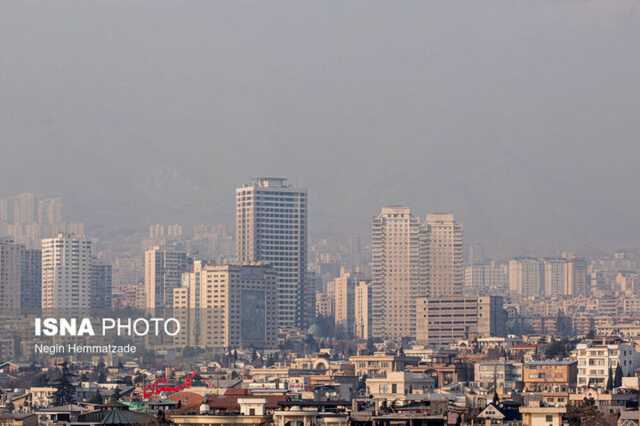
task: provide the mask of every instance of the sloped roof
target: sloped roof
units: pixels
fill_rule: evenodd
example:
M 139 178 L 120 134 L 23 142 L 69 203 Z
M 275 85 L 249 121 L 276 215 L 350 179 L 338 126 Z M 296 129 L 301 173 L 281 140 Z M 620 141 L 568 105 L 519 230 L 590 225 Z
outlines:
M 117 408 L 110 408 L 108 409 L 100 410 L 81 415 L 78 418 L 78 422 L 85 423 L 92 423 L 118 425 L 154 425 L 158 424 L 157 420 L 153 417 L 143 414 Z

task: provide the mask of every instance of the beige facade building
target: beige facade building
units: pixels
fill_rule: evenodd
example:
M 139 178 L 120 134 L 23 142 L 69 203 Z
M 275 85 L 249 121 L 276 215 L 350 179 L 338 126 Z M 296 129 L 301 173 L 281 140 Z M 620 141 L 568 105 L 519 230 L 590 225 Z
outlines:
M 371 283 L 372 299 L 372 333 L 373 337 L 396 338 L 415 336 L 416 299 L 427 295 L 429 279 L 428 229 L 407 207 L 384 207 L 373 220 L 372 227 L 372 279 Z
M 544 268 L 543 263 L 540 259 L 521 257 L 510 259 L 508 267 L 508 280 L 510 293 L 526 297 L 533 296 L 540 296 L 544 288 Z
M 357 279 L 354 275 L 343 270 L 340 276 L 333 281 L 334 285 L 334 289 L 335 302 L 334 304 L 335 312 L 334 316 L 335 320 L 335 332 L 347 336 L 353 336 L 355 329 L 355 294 Z
M 277 323 L 275 297 L 276 274 L 272 267 L 262 264 L 240 265 L 204 265 L 199 261 L 194 263 L 193 272 L 183 274 L 182 286 L 173 290 L 173 300 L 174 314 L 181 324 L 182 333 L 173 340 L 176 347 L 193 346 L 212 348 L 269 348 L 275 346 L 277 338 Z
M 89 309 L 91 305 L 91 282 L 92 244 L 90 240 L 77 238 L 69 235 L 60 234 L 56 237 L 42 240 L 42 310 L 61 309 Z
M 435 297 L 461 295 L 463 291 L 464 281 L 464 264 L 463 231 L 462 225 L 455 221 L 453 213 L 431 213 L 427 215 L 426 221 L 429 231 L 429 297 Z
M 372 310 L 371 291 L 370 284 L 365 281 L 361 281 L 356 284 L 355 293 L 355 337 L 361 339 L 369 339 L 371 336 L 371 322 Z
M 505 336 L 505 314 L 503 308 L 503 298 L 499 296 L 465 297 L 461 296 L 448 296 L 439 298 L 418 298 L 416 304 L 416 343 L 436 347 L 446 346 L 452 343 L 477 337 Z
M 236 189 L 236 258 L 241 263 L 265 262 L 273 266 L 278 275 L 276 300 L 279 328 L 290 329 L 304 325 L 304 292 L 307 261 L 307 190 L 290 186 L 285 178 L 260 177 L 250 184 Z
M 544 276 L 544 296 L 563 296 L 567 290 L 567 278 L 568 262 L 563 259 L 548 259 L 543 260 Z

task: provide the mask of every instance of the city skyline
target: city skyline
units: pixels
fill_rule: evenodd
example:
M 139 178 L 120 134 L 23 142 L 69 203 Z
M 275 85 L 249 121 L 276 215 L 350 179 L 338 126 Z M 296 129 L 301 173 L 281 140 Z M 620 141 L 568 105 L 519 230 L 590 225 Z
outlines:
M 365 8 L 356 3 L 244 7 L 241 3 L 179 5 L 168 1 L 104 3 L 81 9 L 64 0 L 48 6 L 44 17 L 33 4 L 10 1 L 0 19 L 0 49 L 4 72 L 0 84 L 0 126 L 3 130 L 0 181 L 0 194 L 34 192 L 61 195 L 76 221 L 98 228 L 134 230 L 152 223 L 233 223 L 234 210 L 227 205 L 237 184 L 257 175 L 285 175 L 293 184 L 309 188 L 314 213 L 309 225 L 312 235 L 352 233 L 367 238 L 369 216 L 384 204 L 405 204 L 418 211 L 453 211 L 465 225 L 468 242 L 484 242 L 487 252 L 498 255 L 581 249 L 637 247 L 640 242 L 635 220 L 640 210 L 635 184 L 640 89 L 634 80 L 640 69 L 634 41 L 640 38 L 640 16 L 632 0 L 611 2 L 549 1 L 518 3 L 499 0 L 493 5 L 409 1 L 405 8 L 374 0 Z M 31 20 L 33 28 L 15 25 L 21 18 Z M 164 30 L 160 33 L 152 23 L 158 21 Z

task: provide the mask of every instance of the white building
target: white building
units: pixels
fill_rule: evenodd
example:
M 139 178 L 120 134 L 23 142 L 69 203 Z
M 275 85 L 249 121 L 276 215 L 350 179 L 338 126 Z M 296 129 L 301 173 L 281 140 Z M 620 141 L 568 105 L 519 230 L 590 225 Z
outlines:
M 578 344 L 576 350 L 578 362 L 578 387 L 606 388 L 609 377 L 614 377 L 617 367 L 620 366 L 623 376 L 629 376 L 634 373 L 638 359 L 638 355 L 634 348 L 631 344 L 619 341 L 604 339 L 591 342 Z
M 303 300 L 307 259 L 307 190 L 290 186 L 285 178 L 260 177 L 250 184 L 236 189 L 236 259 L 241 263 L 265 262 L 273 266 L 278 275 L 277 294 L 276 301 L 278 313 L 278 323 L 280 328 L 287 329 L 304 326 Z
M 371 377 L 366 379 L 367 395 L 371 395 L 375 401 L 385 400 L 394 401 L 400 401 L 411 400 L 418 396 L 426 397 L 435 387 L 435 379 L 429 375 L 422 373 L 416 373 L 401 371 L 393 371 L 387 373 L 385 377 Z
M 372 279 L 371 283 L 372 297 L 372 335 L 376 337 L 399 338 L 415 335 L 416 298 L 427 296 L 429 275 L 428 260 L 428 229 L 407 207 L 384 207 L 373 220 L 372 227 Z
M 355 290 L 355 337 L 362 339 L 369 339 L 371 336 L 371 317 L 372 313 L 371 302 L 371 292 L 369 283 L 365 281 L 361 281 L 357 283 Z
M 91 284 L 92 244 L 90 240 L 77 238 L 69 235 L 60 234 L 56 237 L 42 240 L 42 310 L 61 309 L 89 309 L 91 300 L 90 288 Z

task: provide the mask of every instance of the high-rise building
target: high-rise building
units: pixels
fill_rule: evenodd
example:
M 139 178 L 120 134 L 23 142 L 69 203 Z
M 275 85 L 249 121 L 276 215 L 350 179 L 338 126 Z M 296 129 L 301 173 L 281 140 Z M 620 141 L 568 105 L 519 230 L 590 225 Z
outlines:
M 453 214 L 447 213 L 429 213 L 426 220 L 429 230 L 429 267 L 430 273 L 429 296 L 434 297 L 461 295 L 463 291 L 464 279 L 464 261 L 463 232 L 462 225 L 455 221 Z
M 17 195 L 12 198 L 13 203 L 12 216 L 14 224 L 31 224 L 36 222 L 37 200 L 36 196 L 32 193 L 23 193 Z
M 146 308 L 150 310 L 165 308 L 169 308 L 173 306 L 173 289 L 180 287 L 182 274 L 184 272 L 188 272 L 191 266 L 190 260 L 184 251 L 170 246 L 156 246 L 145 251 L 145 286 Z
M 318 273 L 311 271 L 307 271 L 305 278 L 305 285 L 303 291 L 303 324 L 314 324 L 316 317 L 316 294 L 318 289 L 321 288 L 321 278 Z
M 355 323 L 355 290 L 357 278 L 350 273 L 343 270 L 340 276 L 334 280 L 334 291 L 335 297 L 334 308 L 335 328 L 336 332 L 345 336 L 352 336 L 354 331 Z
M 478 294 L 504 294 L 507 286 L 507 265 L 494 261 L 480 264 L 474 264 L 466 266 L 464 272 L 464 283 L 465 291 L 474 292 Z
M 429 282 L 428 229 L 407 207 L 385 207 L 373 218 L 372 229 L 372 279 L 371 283 L 372 299 L 372 337 L 396 338 L 415 336 L 415 298 L 427 296 Z
M 22 310 L 28 311 L 32 312 L 41 308 L 42 304 L 42 251 L 39 249 L 24 249 L 22 253 L 21 289 L 21 306 Z
M 355 290 L 355 337 L 362 339 L 369 339 L 371 336 L 371 328 L 372 304 L 370 286 L 366 281 L 361 281 L 357 283 Z
M 566 287 L 564 292 L 566 295 L 577 296 L 588 296 L 591 292 L 591 282 L 588 278 L 588 262 L 583 258 L 571 257 L 573 258 L 566 258 L 566 268 L 565 272 L 566 276 L 565 281 Z
M 38 216 L 37 220 L 40 225 L 55 225 L 59 224 L 63 222 L 63 202 L 62 198 L 51 198 L 49 199 L 43 199 L 38 201 Z
M 544 295 L 550 297 L 564 295 L 567 288 L 567 284 L 566 282 L 567 276 L 566 272 L 567 268 L 567 262 L 563 259 L 548 258 L 543 260 L 544 276 Z
M 174 341 L 177 347 L 194 346 L 214 348 L 273 348 L 277 340 L 275 293 L 276 275 L 272 267 L 263 264 L 243 265 L 203 265 L 199 262 L 195 262 L 193 272 L 183 274 L 182 287 L 174 289 L 173 305 L 174 311 L 183 327 L 183 331 Z
M 509 291 L 513 294 L 527 297 L 532 296 L 540 296 L 544 288 L 544 269 L 543 262 L 536 258 L 531 258 L 521 257 L 510 260 L 508 266 L 508 275 Z
M 289 329 L 308 325 L 304 324 L 303 301 L 307 260 L 307 190 L 290 186 L 285 178 L 260 177 L 250 184 L 236 189 L 236 250 L 237 260 L 242 263 L 265 262 L 273 266 L 278 275 L 276 302 L 278 315 L 278 324 L 280 328 Z
M 91 267 L 91 280 L 90 305 L 92 309 L 101 310 L 107 310 L 112 308 L 112 265 L 99 262 L 98 259 L 94 258 Z
M 69 235 L 60 234 L 56 237 L 42 240 L 42 310 L 61 309 L 90 309 L 90 302 L 91 271 L 92 257 L 92 244 L 90 240 L 82 239 Z
M 0 312 L 6 312 L 15 311 L 19 309 L 21 302 L 21 266 L 23 247 L 7 237 L 0 239 Z

